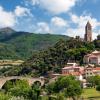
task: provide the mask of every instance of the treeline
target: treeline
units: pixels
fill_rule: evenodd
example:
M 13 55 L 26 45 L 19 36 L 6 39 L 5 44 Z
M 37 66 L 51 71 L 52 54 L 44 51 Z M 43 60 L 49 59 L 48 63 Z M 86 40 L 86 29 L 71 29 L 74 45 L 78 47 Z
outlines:
M 86 56 L 86 54 L 91 52 L 96 49 L 100 49 L 100 44 L 98 45 L 97 45 L 99 40 L 96 40 L 90 43 L 82 41 L 78 39 L 71 38 L 70 40 L 61 40 L 58 42 L 52 47 L 47 49 L 48 50 L 41 51 L 35 54 L 22 65 L 21 68 L 22 68 L 20 72 L 18 73 L 20 74 L 24 74 L 37 73 L 41 75 L 46 75 L 51 71 L 56 72 L 60 72 L 62 67 L 64 67 L 67 63 L 68 61 L 72 61 L 77 62 L 82 65 L 83 63 L 83 58 L 85 54 Z
M 85 54 L 86 56 L 86 54 L 91 52 L 96 49 L 100 50 L 100 44 L 98 43 L 100 40 L 96 40 L 92 42 L 91 43 L 82 41 L 80 39 L 76 39 L 72 38 L 69 40 L 62 40 L 62 39 L 53 46 L 45 50 L 39 51 L 34 53 L 33 56 L 26 61 L 20 66 L 19 67 L 15 67 L 11 69 L 7 72 L 6 73 L 6 74 L 4 72 L 4 75 L 24 75 L 38 76 L 42 75 L 47 76 L 49 73 L 54 72 L 60 73 L 62 67 L 64 67 L 67 63 L 69 61 L 73 61 L 78 62 L 81 66 L 83 63 L 83 58 Z
M 39 34 L 24 32 L 14 32 L 16 31 L 12 32 L 11 30 L 11 33 L 6 33 L 10 31 L 7 30 L 6 32 L 4 31 L 5 32 L 0 32 L 0 59 L 21 59 L 25 60 L 29 58 L 35 51 L 46 49 L 51 46 L 52 46 L 60 39 L 68 39 L 69 37 L 61 35 L 44 34 Z
M 51 83 L 45 83 L 42 87 L 41 84 L 39 81 L 34 82 L 31 86 L 29 85 L 28 81 L 24 80 L 11 80 L 6 82 L 3 86 L 1 91 L 0 92 L 0 100 L 64 100 L 68 98 L 72 98 L 72 100 L 77 100 L 77 99 L 82 93 L 82 89 L 80 85 L 80 82 L 74 79 L 76 78 L 72 76 L 68 76 L 64 77 L 60 77 L 55 81 Z

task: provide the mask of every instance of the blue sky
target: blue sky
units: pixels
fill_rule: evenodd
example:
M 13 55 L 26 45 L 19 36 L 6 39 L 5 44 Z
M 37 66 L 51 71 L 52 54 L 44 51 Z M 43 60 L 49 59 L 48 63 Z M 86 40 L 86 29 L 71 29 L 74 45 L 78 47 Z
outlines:
M 78 35 L 82 37 L 84 36 L 84 28 L 88 20 L 89 20 L 92 26 L 93 30 L 93 38 L 95 38 L 99 33 L 100 35 L 100 15 L 99 11 L 100 7 L 100 0 L 0 0 L 0 17 L 1 15 L 0 22 L 0 28 L 7 27 L 11 27 L 19 31 L 25 31 L 39 33 L 61 34 L 70 36 L 74 36 Z

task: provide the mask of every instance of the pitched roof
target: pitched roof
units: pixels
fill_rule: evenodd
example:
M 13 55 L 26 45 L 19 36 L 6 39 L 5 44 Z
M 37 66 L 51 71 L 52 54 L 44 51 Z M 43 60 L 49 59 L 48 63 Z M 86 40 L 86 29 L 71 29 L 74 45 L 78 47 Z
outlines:
M 92 52 L 92 54 L 96 54 L 100 53 L 100 51 L 95 50 L 95 51 Z
M 97 67 L 92 70 L 100 70 L 100 67 Z
M 87 26 L 91 27 L 91 25 L 89 21 L 88 21 L 86 25 L 87 28 Z
M 68 66 L 67 68 L 67 66 L 61 69 L 73 69 L 73 66 Z
M 80 76 L 82 74 L 79 72 L 72 72 L 63 74 L 61 75 L 65 75 L 63 76 L 68 75 Z
M 93 55 L 92 55 L 88 58 L 99 58 L 97 56 Z

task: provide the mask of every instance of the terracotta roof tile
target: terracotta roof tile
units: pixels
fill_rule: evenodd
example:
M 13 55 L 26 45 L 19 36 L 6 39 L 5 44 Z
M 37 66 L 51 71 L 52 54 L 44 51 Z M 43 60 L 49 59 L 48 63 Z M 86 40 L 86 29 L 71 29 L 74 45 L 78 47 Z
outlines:
M 95 67 L 97 68 L 93 68 L 93 70 L 100 70 L 100 67 Z

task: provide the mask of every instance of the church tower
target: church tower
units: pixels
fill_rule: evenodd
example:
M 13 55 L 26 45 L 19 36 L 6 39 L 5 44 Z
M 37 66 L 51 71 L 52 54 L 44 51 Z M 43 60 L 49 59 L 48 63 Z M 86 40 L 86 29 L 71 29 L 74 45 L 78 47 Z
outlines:
M 84 40 L 88 42 L 91 42 L 92 40 L 92 27 L 89 21 L 88 21 L 85 27 L 85 33 Z

